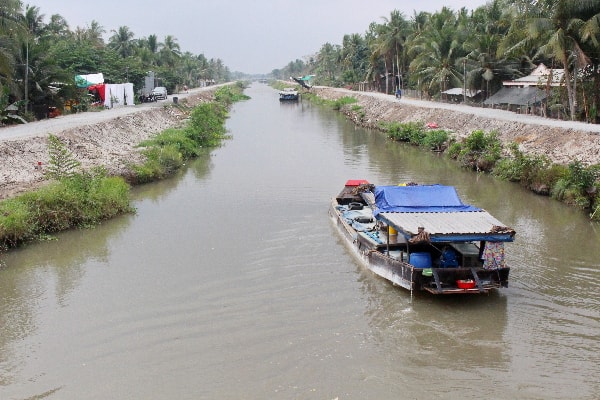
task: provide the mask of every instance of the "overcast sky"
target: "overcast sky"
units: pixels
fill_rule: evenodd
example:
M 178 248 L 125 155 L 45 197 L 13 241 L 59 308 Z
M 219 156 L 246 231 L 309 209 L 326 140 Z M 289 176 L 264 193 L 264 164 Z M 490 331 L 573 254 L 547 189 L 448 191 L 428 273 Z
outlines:
M 105 39 L 121 26 L 128 26 L 138 39 L 155 33 L 161 43 L 166 35 L 174 36 L 183 51 L 204 55 L 208 58 L 219 58 L 232 71 L 251 73 L 268 73 L 277 68 L 282 68 L 290 62 L 314 54 L 326 43 L 341 44 L 344 35 L 354 33 L 365 34 L 371 22 L 384 23 L 383 17 L 389 18 L 391 11 L 398 9 L 409 19 L 418 11 L 438 12 L 444 5 L 456 11 L 463 7 L 471 10 L 487 3 L 487 0 L 302 0 L 136 0 L 103 0 L 99 1 L 79 0 L 24 0 L 23 3 L 39 7 L 47 22 L 52 14 L 59 14 L 67 20 L 71 29 L 89 26 L 94 19 L 106 30 Z

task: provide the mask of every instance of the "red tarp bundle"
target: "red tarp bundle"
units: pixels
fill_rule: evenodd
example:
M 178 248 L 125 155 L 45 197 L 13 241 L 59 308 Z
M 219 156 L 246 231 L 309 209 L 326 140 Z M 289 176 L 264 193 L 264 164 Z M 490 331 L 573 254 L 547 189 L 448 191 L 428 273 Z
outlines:
M 88 91 L 97 91 L 102 103 L 104 103 L 105 99 L 105 84 L 96 84 L 88 87 Z

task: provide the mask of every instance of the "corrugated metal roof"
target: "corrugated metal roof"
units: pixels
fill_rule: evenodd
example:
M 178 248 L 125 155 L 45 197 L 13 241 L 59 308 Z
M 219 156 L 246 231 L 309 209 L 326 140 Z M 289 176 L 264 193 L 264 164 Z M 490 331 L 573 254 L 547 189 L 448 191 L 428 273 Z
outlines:
M 397 229 L 411 235 L 416 235 L 418 232 L 418 227 L 424 227 L 426 232 L 431 236 L 440 235 L 469 235 L 488 234 L 492 233 L 493 226 L 504 226 L 502 223 L 487 212 L 483 211 L 461 212 L 443 212 L 429 213 L 425 212 L 407 213 L 392 213 L 388 212 L 380 213 L 378 216 Z
M 452 95 L 460 95 L 462 96 L 465 92 L 463 88 L 452 88 L 447 90 L 442 92 L 442 93 Z M 473 90 L 470 89 L 466 90 L 466 96 L 471 98 L 474 97 L 482 92 L 481 90 Z
M 511 88 L 503 87 L 491 97 L 484 101 L 485 105 L 500 104 L 523 105 L 531 105 L 539 103 L 547 97 L 545 92 L 535 87 Z

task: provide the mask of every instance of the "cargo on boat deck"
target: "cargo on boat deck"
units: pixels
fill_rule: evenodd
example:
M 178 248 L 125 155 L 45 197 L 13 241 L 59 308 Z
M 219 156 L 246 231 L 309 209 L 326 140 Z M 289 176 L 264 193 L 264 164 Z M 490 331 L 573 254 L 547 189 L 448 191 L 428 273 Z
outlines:
M 374 186 L 365 180 L 348 180 L 339 194 L 332 201 L 329 212 L 339 230 L 367 268 L 397 285 L 410 290 L 421 290 L 436 294 L 476 294 L 507 286 L 510 268 L 506 266 L 504 258 L 504 243 L 514 241 L 515 231 L 503 224 L 484 210 L 461 201 L 454 187 L 441 185 Z

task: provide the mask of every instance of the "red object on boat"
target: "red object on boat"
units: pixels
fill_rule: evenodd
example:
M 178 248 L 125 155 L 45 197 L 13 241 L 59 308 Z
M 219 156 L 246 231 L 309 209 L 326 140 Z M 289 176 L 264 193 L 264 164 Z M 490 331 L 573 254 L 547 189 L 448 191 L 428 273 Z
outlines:
M 475 281 L 470 279 L 468 280 L 457 280 L 456 283 L 458 288 L 463 289 L 471 289 L 475 287 L 476 285 Z
M 370 183 L 366 180 L 348 180 L 345 185 L 348 186 L 358 186 L 362 184 L 368 184 Z

